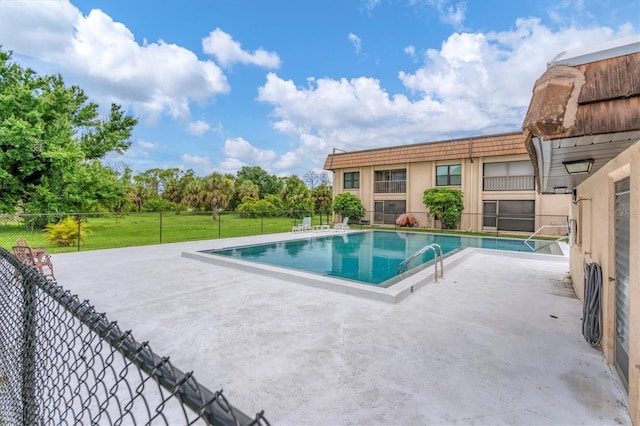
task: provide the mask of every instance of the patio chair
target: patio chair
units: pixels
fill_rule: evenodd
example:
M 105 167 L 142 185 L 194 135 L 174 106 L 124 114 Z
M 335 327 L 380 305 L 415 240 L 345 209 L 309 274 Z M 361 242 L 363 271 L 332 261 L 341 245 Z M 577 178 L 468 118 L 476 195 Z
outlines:
M 312 230 L 311 219 L 311 217 L 304 217 L 302 223 L 293 227 L 291 232 L 300 232 Z
M 45 248 L 33 248 L 29 246 L 25 239 L 18 239 L 17 242 L 18 245 L 13 247 L 13 251 L 15 255 L 22 263 L 32 267 L 37 270 L 42 275 L 48 278 L 55 280 L 51 259 Z
M 348 224 L 349 218 L 350 217 L 344 217 L 343 221 L 340 223 L 338 223 L 334 224 L 334 230 L 346 231 L 350 230 L 350 228 Z

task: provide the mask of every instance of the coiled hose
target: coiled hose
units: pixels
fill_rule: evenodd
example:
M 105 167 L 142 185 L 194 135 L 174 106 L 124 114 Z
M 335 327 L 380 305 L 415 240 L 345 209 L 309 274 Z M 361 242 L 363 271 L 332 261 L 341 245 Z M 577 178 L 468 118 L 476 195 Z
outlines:
M 584 265 L 585 272 L 584 289 L 584 295 L 582 332 L 585 339 L 591 346 L 595 347 L 599 345 L 602 335 L 601 291 L 602 289 L 602 274 L 601 267 L 595 262 Z

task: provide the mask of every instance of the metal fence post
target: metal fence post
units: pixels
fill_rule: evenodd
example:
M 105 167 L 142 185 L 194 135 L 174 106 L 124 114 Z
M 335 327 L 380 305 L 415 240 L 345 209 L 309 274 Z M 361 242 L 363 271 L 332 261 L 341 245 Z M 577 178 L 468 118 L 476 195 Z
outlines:
M 22 425 L 32 425 L 37 423 L 36 384 L 36 302 L 36 286 L 31 275 L 22 272 L 23 282 L 23 305 L 22 320 L 21 353 L 21 390 L 22 412 Z
M 218 239 L 221 239 L 221 215 L 219 211 L 218 216 Z
M 78 214 L 76 215 L 77 227 L 77 250 L 79 253 L 81 242 L 80 244 L 81 236 L 81 221 L 80 223 L 81 218 L 80 214 Z
M 158 214 L 160 214 L 159 227 L 159 242 L 162 243 L 162 237 L 163 219 L 163 215 L 162 211 Z

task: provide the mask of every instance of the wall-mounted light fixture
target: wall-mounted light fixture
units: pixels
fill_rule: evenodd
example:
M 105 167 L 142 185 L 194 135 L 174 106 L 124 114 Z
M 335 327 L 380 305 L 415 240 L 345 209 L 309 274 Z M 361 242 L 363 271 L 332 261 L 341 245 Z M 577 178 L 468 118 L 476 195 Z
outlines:
M 568 187 L 564 186 L 560 186 L 558 187 L 554 187 L 554 192 L 557 194 L 564 194 L 572 192 L 570 191 L 569 191 Z
M 585 174 L 590 173 L 591 169 L 593 165 L 594 161 L 593 159 L 585 159 L 573 161 L 563 162 L 563 164 L 569 174 L 573 175 L 578 174 Z

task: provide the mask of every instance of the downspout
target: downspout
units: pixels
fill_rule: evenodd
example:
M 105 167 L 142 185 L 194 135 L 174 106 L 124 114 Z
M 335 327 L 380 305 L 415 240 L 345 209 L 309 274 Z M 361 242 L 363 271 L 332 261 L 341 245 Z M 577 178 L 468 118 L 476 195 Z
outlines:
M 474 169 L 473 152 L 473 137 L 469 141 L 469 158 L 471 166 L 470 180 L 471 196 L 470 204 L 475 211 L 475 203 L 478 200 L 474 200 L 474 196 L 476 192 L 474 186 L 474 177 L 475 173 Z M 472 224 L 472 220 L 475 219 L 477 222 L 477 216 L 476 218 L 471 218 L 469 224 L 469 228 L 467 232 L 471 231 L 473 227 Z

